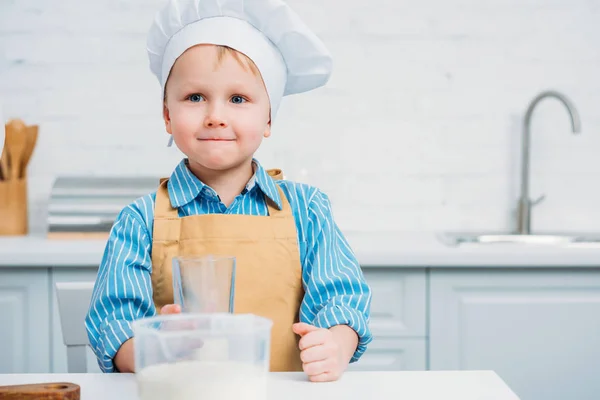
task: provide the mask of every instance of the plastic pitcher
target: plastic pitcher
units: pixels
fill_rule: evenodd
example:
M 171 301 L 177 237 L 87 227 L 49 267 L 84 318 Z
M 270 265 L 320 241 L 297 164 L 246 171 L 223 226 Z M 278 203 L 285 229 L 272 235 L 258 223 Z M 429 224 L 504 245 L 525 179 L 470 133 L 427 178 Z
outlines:
M 214 312 L 225 313 L 233 313 L 236 257 L 207 255 L 209 256 L 174 257 L 172 266 L 174 302 L 180 305 L 183 312 L 198 313 L 210 313 Z
M 183 400 L 194 399 L 213 400 L 266 399 L 267 382 L 270 360 L 270 348 L 272 320 L 250 314 L 211 313 L 209 314 L 180 314 L 164 315 L 136 320 L 132 323 L 135 340 L 134 345 L 136 378 L 140 400 L 157 400 L 172 399 Z

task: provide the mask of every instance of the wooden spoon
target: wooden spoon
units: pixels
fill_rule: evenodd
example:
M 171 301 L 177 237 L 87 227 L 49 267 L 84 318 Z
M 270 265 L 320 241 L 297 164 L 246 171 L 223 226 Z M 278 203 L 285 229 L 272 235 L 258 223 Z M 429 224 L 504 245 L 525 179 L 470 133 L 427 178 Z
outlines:
M 8 163 L 8 155 L 6 143 L 6 134 L 5 136 L 4 143 L 1 156 L 0 157 L 0 170 L 1 174 L 0 178 L 3 180 L 7 180 L 9 178 Z M 6 130 L 6 125 L 5 127 L 5 132 Z
M 20 167 L 21 172 L 20 177 L 23 178 L 25 177 L 26 170 L 37 142 L 38 135 L 39 129 L 38 125 L 32 125 L 26 127 L 25 133 L 27 137 L 27 143 L 26 148 L 23 154 L 23 158 L 21 164 L 21 169 Z
M 8 179 L 15 180 L 19 179 L 20 173 L 21 161 L 27 145 L 27 137 L 24 132 L 26 127 L 23 121 L 18 119 L 16 120 L 11 120 L 6 126 L 6 141 L 5 146 L 7 150 L 10 161 L 9 167 L 10 173 Z

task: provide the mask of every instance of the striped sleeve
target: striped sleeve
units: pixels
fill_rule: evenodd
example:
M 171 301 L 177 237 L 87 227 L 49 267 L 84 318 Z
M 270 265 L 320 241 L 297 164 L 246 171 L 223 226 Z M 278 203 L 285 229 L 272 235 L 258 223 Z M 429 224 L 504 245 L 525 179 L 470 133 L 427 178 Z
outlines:
M 151 275 L 151 238 L 139 212 L 128 207 L 121 211 L 114 223 L 106 246 L 96 280 L 88 313 L 85 320 L 85 324 L 91 346 L 98 360 L 98 364 L 103 372 L 117 372 L 113 362 L 113 358 L 122 344 L 133 336 L 131 322 L 141 317 L 156 314 L 152 298 Z
M 303 282 L 306 292 L 300 311 L 301 320 L 322 328 L 329 328 L 336 325 L 347 325 L 357 333 L 359 340 L 358 346 L 350 362 L 358 361 L 372 340 L 372 334 L 369 327 L 371 298 L 371 291 L 365 280 L 358 262 L 347 241 L 334 221 L 329 198 L 323 193 L 317 190 L 309 203 L 306 242 L 307 252 L 303 267 Z

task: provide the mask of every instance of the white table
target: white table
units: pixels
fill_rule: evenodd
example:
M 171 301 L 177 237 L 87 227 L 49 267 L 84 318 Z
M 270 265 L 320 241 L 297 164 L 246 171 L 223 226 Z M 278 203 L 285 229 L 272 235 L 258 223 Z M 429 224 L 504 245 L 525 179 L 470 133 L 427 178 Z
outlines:
M 354 372 L 348 371 L 339 381 L 326 383 L 313 383 L 308 381 L 303 373 L 272 373 L 269 382 L 269 400 L 303 400 L 334 399 L 363 400 L 369 398 L 377 399 L 426 400 L 515 400 L 519 399 L 505 383 L 492 371 L 414 371 L 392 372 Z M 62 382 L 71 382 L 81 386 L 81 400 L 102 400 L 111 399 L 134 400 L 138 399 L 134 374 L 0 374 L 0 386 L 33 383 Z

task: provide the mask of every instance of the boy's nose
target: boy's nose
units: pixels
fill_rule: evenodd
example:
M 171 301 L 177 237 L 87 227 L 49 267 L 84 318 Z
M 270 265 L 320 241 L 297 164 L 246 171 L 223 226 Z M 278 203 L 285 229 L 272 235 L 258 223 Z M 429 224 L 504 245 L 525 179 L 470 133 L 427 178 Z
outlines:
M 227 127 L 227 125 L 226 121 L 222 118 L 214 114 L 210 114 L 212 115 L 209 115 L 205 118 L 204 123 L 205 127 L 210 128 L 223 127 Z
M 207 112 L 205 115 L 204 124 L 205 128 L 219 128 L 219 127 L 223 128 L 227 126 L 226 119 L 224 115 L 223 105 L 213 103 L 208 106 L 206 110 Z

